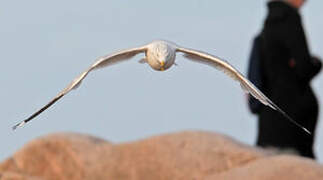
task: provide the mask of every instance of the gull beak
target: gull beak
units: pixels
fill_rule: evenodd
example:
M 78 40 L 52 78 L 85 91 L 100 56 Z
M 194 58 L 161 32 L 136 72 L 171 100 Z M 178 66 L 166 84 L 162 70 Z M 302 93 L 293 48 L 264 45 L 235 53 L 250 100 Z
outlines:
M 165 61 L 162 61 L 160 62 L 161 68 L 160 70 L 163 71 L 165 70 L 164 65 L 165 65 Z

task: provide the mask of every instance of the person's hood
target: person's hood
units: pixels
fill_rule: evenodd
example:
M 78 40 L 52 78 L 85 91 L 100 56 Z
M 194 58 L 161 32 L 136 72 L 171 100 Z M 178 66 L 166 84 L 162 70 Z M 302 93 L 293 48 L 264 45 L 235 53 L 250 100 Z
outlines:
M 293 7 L 287 3 L 282 1 L 272 1 L 267 4 L 269 11 L 269 13 L 267 19 L 270 20 L 279 20 L 287 18 L 291 16 L 299 16 L 298 9 L 297 9 Z

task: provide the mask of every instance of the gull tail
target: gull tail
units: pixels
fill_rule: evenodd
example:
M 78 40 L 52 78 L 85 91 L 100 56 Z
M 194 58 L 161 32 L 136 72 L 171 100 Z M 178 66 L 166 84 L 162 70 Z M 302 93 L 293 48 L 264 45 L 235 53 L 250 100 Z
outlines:
M 287 119 L 292 123 L 298 127 L 300 128 L 307 133 L 307 134 L 312 135 L 311 131 L 310 131 L 298 123 L 294 120 L 286 113 L 275 104 L 272 102 L 270 102 L 271 107 L 272 106 L 278 111 Z

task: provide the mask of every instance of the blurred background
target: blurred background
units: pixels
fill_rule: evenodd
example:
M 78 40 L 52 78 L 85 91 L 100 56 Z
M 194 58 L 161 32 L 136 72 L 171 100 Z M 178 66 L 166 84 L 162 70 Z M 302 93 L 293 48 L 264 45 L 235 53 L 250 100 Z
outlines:
M 134 47 L 148 43 L 156 39 L 166 39 L 182 46 L 201 50 L 224 58 L 245 74 L 247 69 L 248 59 L 253 37 L 260 31 L 266 12 L 266 0 L 254 0 L 242 1 L 228 0 L 224 1 L 198 0 L 176 1 L 169 0 L 157 1 L 111 1 L 103 0 L 91 1 L 69 0 L 43 1 L 39 0 L 21 1 L 0 1 L 0 60 L 1 64 L 0 87 L 0 140 L 1 144 L 0 153 L 0 161 L 10 156 L 30 140 L 49 133 L 66 131 L 85 133 L 100 137 L 112 142 L 123 142 L 136 140 L 159 134 L 185 130 L 192 130 L 214 131 L 228 135 L 244 143 L 253 145 L 256 137 L 257 118 L 248 111 L 245 96 L 239 85 L 222 73 L 211 67 L 189 61 L 178 54 L 176 63 L 179 64 L 164 72 L 156 72 L 147 65 L 137 63 L 144 55 L 139 55 L 127 62 L 96 71 L 90 74 L 79 89 L 70 93 L 26 126 L 16 131 L 11 130 L 12 126 L 43 106 L 73 79 L 94 62 L 96 58 L 121 49 Z M 323 24 L 321 19 L 323 0 L 311 0 L 302 9 L 303 21 L 312 53 L 323 57 L 323 43 L 322 38 Z M 320 116 L 316 137 L 315 150 L 319 162 L 323 162 L 323 129 L 322 116 Z M 323 99 L 322 72 L 312 83 L 321 104 Z M 323 112 L 322 104 L 319 112 Z

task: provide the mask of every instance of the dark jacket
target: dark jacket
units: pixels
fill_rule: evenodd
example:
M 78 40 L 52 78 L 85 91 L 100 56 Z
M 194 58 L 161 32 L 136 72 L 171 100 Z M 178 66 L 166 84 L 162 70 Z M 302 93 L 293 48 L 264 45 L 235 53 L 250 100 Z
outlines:
M 286 3 L 281 1 L 273 1 L 268 3 L 268 14 L 266 18 L 263 31 L 264 35 L 264 53 L 265 57 L 263 63 L 264 75 L 266 83 L 264 93 L 275 103 L 280 107 L 296 121 L 314 133 L 317 122 L 318 108 L 318 104 L 310 85 L 310 80 L 320 71 L 321 63 L 313 63 L 309 52 L 300 16 L 297 10 Z M 291 123 L 277 112 L 266 107 L 260 112 L 259 119 L 259 128 L 257 144 L 261 146 L 268 146 L 286 148 L 293 148 L 299 151 L 303 156 L 314 157 L 312 149 L 314 138 L 308 135 Z

